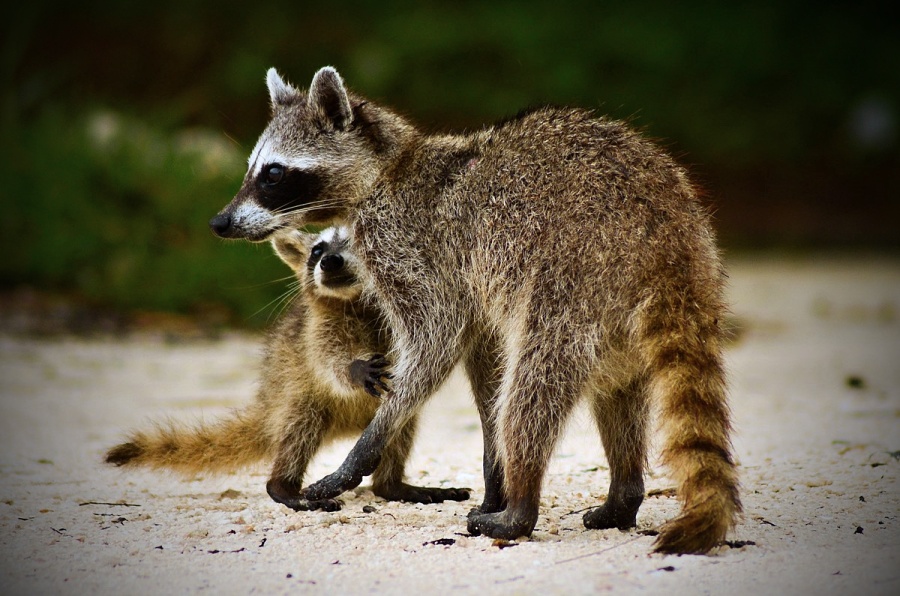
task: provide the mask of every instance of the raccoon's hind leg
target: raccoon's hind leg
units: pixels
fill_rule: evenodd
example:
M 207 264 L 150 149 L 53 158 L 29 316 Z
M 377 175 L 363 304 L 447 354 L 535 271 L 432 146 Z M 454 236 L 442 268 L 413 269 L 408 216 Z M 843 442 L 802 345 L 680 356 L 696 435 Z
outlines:
M 563 321 L 544 319 L 547 327 L 558 329 L 555 343 L 546 337 L 530 336 L 510 359 L 511 363 L 505 370 L 498 417 L 498 427 L 505 482 L 504 491 L 507 501 L 507 507 L 502 512 L 470 514 L 468 521 L 469 532 L 501 539 L 512 539 L 531 535 L 538 519 L 541 485 L 553 449 L 584 385 L 586 364 L 578 353 L 583 350 Z M 535 321 L 532 329 L 542 328 L 542 323 Z
M 636 514 L 644 498 L 644 485 L 643 476 L 646 465 L 647 453 L 646 427 L 649 414 L 646 393 L 646 379 L 640 378 L 617 390 L 597 394 L 591 406 L 610 468 L 611 482 L 606 502 L 602 505 L 587 512 L 583 517 L 585 527 L 591 529 L 603 529 L 616 528 L 623 530 L 636 526 Z
M 496 337 L 492 334 L 488 339 L 475 341 L 465 361 L 465 367 L 481 420 L 483 436 L 483 469 L 485 492 L 483 502 L 471 510 L 469 516 L 485 513 L 495 513 L 504 510 L 507 504 L 504 492 L 504 471 L 496 443 L 497 431 L 497 400 L 500 388 L 502 366 L 500 360 L 501 351 Z
M 325 409 L 316 407 L 312 404 L 304 404 L 303 408 L 296 408 L 288 413 L 280 412 L 285 417 L 270 478 L 266 485 L 267 492 L 272 499 L 296 511 L 320 510 L 335 511 L 341 509 L 341 502 L 334 499 L 308 500 L 301 496 L 302 484 L 306 469 L 312 458 L 323 442 L 332 424 L 331 417 Z
M 400 501 L 420 503 L 440 503 L 444 501 L 460 501 L 469 500 L 471 489 L 465 488 L 450 488 L 414 486 L 403 482 L 404 470 L 415 437 L 417 416 L 413 416 L 386 446 L 381 459 L 373 475 L 373 492 L 378 496 L 390 501 Z

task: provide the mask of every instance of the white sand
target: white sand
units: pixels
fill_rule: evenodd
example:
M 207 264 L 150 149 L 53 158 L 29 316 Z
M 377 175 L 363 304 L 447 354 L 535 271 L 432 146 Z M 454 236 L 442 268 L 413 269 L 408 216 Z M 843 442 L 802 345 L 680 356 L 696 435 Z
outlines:
M 900 594 L 900 453 L 900 261 L 881 258 L 780 260 L 759 257 L 731 262 L 733 310 L 747 330 L 728 353 L 736 427 L 735 448 L 741 466 L 745 518 L 729 539 L 756 543 L 742 548 L 723 547 L 713 556 L 650 556 L 653 538 L 634 531 L 585 531 L 578 511 L 602 501 L 609 479 L 596 433 L 582 411 L 574 419 L 554 458 L 543 492 L 541 516 L 532 539 L 501 550 L 485 537 L 465 537 L 465 513 L 481 496 L 479 423 L 464 380 L 457 376 L 428 405 L 408 474 L 413 482 L 475 488 L 474 501 L 429 506 L 381 502 L 364 485 L 346 496 L 342 512 L 296 513 L 272 502 L 265 493 L 266 467 L 225 477 L 186 480 L 150 472 L 126 472 L 101 465 L 101 454 L 128 429 L 165 416 L 183 420 L 215 417 L 252 398 L 259 353 L 259 337 L 234 337 L 218 342 L 171 345 L 153 338 L 95 341 L 0 338 L 0 594 L 321 593 L 595 593 L 604 591 L 680 594 Z M 647 497 L 639 515 L 639 531 L 656 527 L 679 511 L 673 497 Z M 323 451 L 310 469 L 311 480 L 334 470 L 351 444 L 342 442 Z M 661 469 L 655 468 L 647 490 L 670 487 Z M 425 544 L 445 537 L 456 541 L 450 546 Z M 861 389 L 847 386 L 853 374 L 863 381 Z

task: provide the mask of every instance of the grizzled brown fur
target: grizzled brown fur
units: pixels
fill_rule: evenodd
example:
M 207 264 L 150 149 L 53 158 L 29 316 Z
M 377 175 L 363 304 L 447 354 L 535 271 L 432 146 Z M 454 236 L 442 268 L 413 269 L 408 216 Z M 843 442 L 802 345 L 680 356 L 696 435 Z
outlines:
M 657 410 L 664 438 L 662 457 L 678 486 L 683 512 L 662 527 L 654 548 L 666 553 L 705 553 L 722 541 L 741 509 L 729 436 L 731 428 L 722 359 L 724 273 L 709 218 L 684 170 L 660 149 L 623 124 L 574 108 L 539 108 L 471 134 L 424 135 L 398 115 L 348 91 L 336 71 L 328 67 L 317 72 L 308 92 L 292 88 L 271 69 L 267 75 L 274 116 L 255 149 L 241 192 L 210 224 L 219 236 L 260 240 L 283 226 L 340 220 L 351 226 L 367 292 L 383 310 L 394 335 L 394 387 L 343 465 L 334 473 L 303 490 L 308 499 L 333 498 L 375 470 L 380 454 L 460 361 L 468 372 L 484 427 L 485 500 L 469 514 L 469 531 L 509 539 L 531 534 L 537 520 L 541 486 L 552 451 L 578 399 L 589 401 L 612 472 L 608 501 L 583 516 L 586 528 L 632 527 L 643 496 L 650 414 Z

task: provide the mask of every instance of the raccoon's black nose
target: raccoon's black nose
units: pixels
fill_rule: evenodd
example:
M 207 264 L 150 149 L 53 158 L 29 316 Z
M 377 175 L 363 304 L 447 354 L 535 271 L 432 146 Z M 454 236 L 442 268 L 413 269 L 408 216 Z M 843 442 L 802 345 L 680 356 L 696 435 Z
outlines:
M 344 264 L 344 260 L 342 256 L 337 254 L 329 254 L 322 258 L 320 265 L 323 272 L 330 273 L 336 272 L 342 268 Z
M 226 234 L 231 225 L 231 216 L 223 213 L 215 216 L 209 221 L 209 225 L 212 231 L 217 235 L 221 237 L 226 237 Z

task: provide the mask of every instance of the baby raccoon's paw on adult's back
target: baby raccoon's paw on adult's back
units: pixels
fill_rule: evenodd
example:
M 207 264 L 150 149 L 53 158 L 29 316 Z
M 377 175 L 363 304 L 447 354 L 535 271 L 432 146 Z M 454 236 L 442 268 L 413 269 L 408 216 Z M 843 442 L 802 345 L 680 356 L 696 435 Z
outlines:
M 367 359 L 356 359 L 350 364 L 349 371 L 350 377 L 354 384 L 362 388 L 369 394 L 376 398 L 380 398 L 382 394 L 390 390 L 388 382 L 392 377 L 389 371 L 390 363 L 383 354 L 375 354 Z

